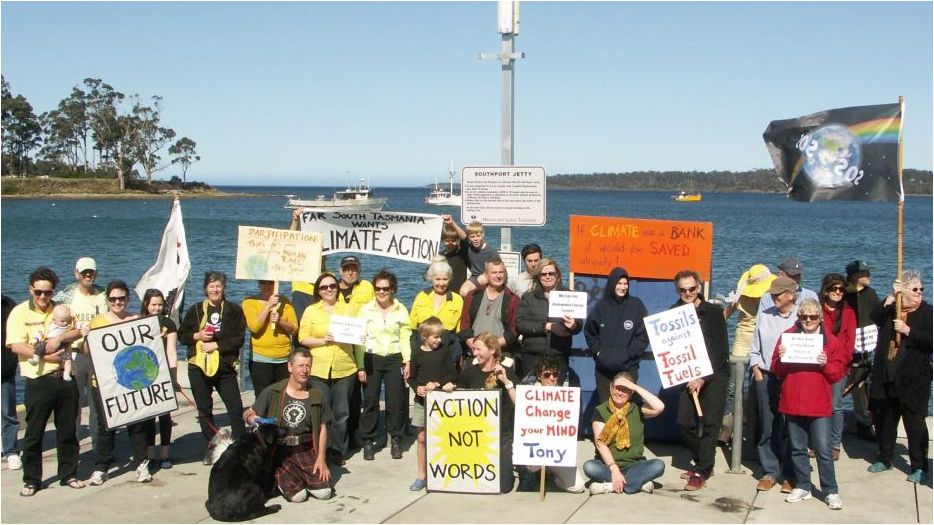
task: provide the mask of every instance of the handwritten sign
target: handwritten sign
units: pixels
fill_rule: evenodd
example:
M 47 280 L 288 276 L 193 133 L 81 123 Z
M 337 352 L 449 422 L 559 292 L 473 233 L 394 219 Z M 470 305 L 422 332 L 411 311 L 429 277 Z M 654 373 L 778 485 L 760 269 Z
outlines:
M 331 334 L 336 342 L 346 343 L 358 345 L 363 343 L 363 337 L 365 333 L 367 321 L 361 318 L 336 315 L 331 315 L 330 317 L 328 330 Z
M 321 265 L 321 237 L 319 233 L 245 226 L 240 225 L 238 232 L 238 240 L 235 279 L 284 280 L 314 281 L 320 273 Z
M 663 388 L 668 388 L 706 376 L 713 373 L 696 310 L 693 304 L 685 305 L 643 318 L 646 328 Z
M 781 334 L 781 343 L 785 348 L 785 352 L 781 359 L 782 363 L 793 363 L 816 364 L 818 355 L 821 353 L 823 345 L 823 338 L 821 334 L 787 333 Z
M 451 393 L 435 390 L 426 395 L 426 417 L 427 487 L 429 491 L 480 493 L 499 493 L 500 419 L 501 404 L 499 390 L 457 390 Z
M 521 266 L 521 256 L 520 252 L 506 251 L 500 251 L 499 254 L 506 267 L 509 281 L 514 281 L 522 271 Z
M 713 239 L 713 224 L 709 222 L 694 222 L 571 215 L 570 220 L 570 268 L 572 272 L 590 275 L 607 275 L 615 266 L 625 267 L 630 275 L 643 278 L 670 279 L 680 270 L 690 268 L 699 272 L 702 281 L 710 281 Z
M 578 319 L 584 319 L 587 315 L 588 294 L 586 292 L 566 291 L 553 290 L 549 294 L 549 304 L 548 317 L 562 317 L 566 315 Z
M 546 221 L 546 173 L 543 166 L 493 166 L 491 167 L 464 167 L 462 171 L 462 194 L 461 221 L 465 224 L 478 220 L 487 226 L 543 226 Z
M 322 237 L 322 249 L 326 252 L 353 252 L 373 254 L 404 260 L 428 264 L 438 254 L 443 222 L 440 215 L 378 211 L 322 211 L 311 209 L 301 209 L 300 229 L 304 232 L 319 232 Z
M 857 353 L 867 353 L 875 350 L 878 340 L 878 327 L 873 324 L 861 328 L 857 328 L 855 335 L 855 346 L 854 351 Z
M 513 447 L 513 463 L 519 465 L 556 466 L 577 466 L 577 434 L 581 400 L 579 387 L 562 387 L 532 386 L 518 385 L 516 392 L 516 402 Z
M 107 428 L 112 429 L 174 411 L 178 406 L 170 376 L 167 358 L 161 336 L 159 320 L 154 316 L 91 329 L 86 339 L 90 350 L 90 355 L 98 386 L 98 391 Z

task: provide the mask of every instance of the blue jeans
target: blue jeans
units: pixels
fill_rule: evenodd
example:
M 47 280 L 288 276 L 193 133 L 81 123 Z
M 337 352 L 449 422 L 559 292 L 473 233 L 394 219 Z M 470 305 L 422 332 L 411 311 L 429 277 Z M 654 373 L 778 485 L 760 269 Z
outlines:
M 16 409 L 17 404 L 15 386 L 15 375 L 8 381 L 2 381 L 2 392 L 0 392 L 0 399 L 2 399 L 2 428 L 2 457 L 14 454 L 18 454 L 19 450 L 17 439 L 17 435 L 19 424 Z
M 325 401 L 331 407 L 332 419 L 329 428 L 328 447 L 346 456 L 349 450 L 348 423 L 350 412 L 350 400 L 353 388 L 357 387 L 358 383 L 356 374 L 352 374 L 346 377 L 326 379 L 315 376 L 309 378 L 312 387 L 320 389 Z
M 843 394 L 843 390 L 847 381 L 847 376 L 845 376 L 832 385 L 832 405 L 831 428 L 829 438 L 830 447 L 837 449 L 841 448 L 843 428 L 844 426 L 844 412 L 842 404 Z
M 659 478 L 663 475 L 665 468 L 664 462 L 659 459 L 643 459 L 635 462 L 621 471 L 626 481 L 623 491 L 628 494 L 638 493 L 645 483 Z M 583 470 L 586 476 L 594 482 L 612 482 L 611 470 L 601 460 L 591 459 L 584 463 Z
M 810 491 L 811 487 L 810 474 L 811 469 L 808 454 L 808 447 L 809 439 L 815 453 L 821 489 L 825 495 L 839 493 L 837 485 L 830 443 L 831 427 L 831 417 L 823 417 L 819 418 L 811 417 L 786 415 L 787 430 L 791 451 L 792 462 L 794 467 L 795 487 Z
M 778 480 L 783 473 L 786 478 L 793 473 L 789 458 L 789 450 L 786 442 L 785 427 L 783 415 L 778 412 L 778 403 L 780 391 L 780 380 L 775 376 L 767 372 L 763 372 L 763 380 L 757 382 L 752 379 L 756 392 L 761 428 L 761 434 L 758 444 L 758 452 L 759 460 L 763 470 L 763 475 L 769 475 Z

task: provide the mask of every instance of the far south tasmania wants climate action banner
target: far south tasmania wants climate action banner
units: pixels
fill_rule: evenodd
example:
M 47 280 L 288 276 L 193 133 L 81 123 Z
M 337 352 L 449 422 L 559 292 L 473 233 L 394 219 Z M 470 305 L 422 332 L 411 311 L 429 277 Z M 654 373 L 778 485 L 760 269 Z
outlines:
M 892 104 L 852 107 L 828 110 L 797 118 L 772 121 L 762 135 L 776 169 L 789 186 L 789 196 L 799 201 L 844 200 L 885 201 L 896 200 L 901 192 L 898 171 L 898 144 L 901 131 L 901 105 Z
M 107 428 L 112 429 L 176 410 L 178 406 L 170 376 L 167 358 L 161 337 L 159 320 L 156 315 L 144 318 L 92 329 L 86 338 L 89 348 Z
M 382 211 L 320 211 L 312 209 L 301 209 L 300 230 L 321 233 L 322 251 L 327 252 L 354 252 L 378 255 L 404 260 L 429 264 L 432 258 L 438 254 L 443 221 L 439 215 Z

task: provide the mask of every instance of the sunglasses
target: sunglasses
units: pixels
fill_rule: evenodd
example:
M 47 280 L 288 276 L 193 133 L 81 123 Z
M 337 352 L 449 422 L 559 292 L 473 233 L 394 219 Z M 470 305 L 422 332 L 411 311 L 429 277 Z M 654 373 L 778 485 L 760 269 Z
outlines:
M 353 266 L 346 266 L 341 269 L 341 271 L 346 272 L 355 273 L 359 273 L 360 269 L 359 267 Z
M 80 272 L 80 275 L 87 277 L 92 276 L 97 274 L 96 270 L 85 270 Z
M 924 288 L 922 287 L 918 287 L 914 288 L 911 288 L 910 290 L 915 293 L 922 293 L 924 292 Z
M 123 302 L 127 302 L 127 296 L 110 296 L 106 298 L 109 303 Z
M 549 379 L 558 377 L 557 376 L 557 372 L 546 371 L 541 373 L 541 377 L 544 379 Z
M 320 291 L 321 290 L 332 290 L 337 288 L 339 286 L 335 283 L 331 284 L 323 284 L 319 286 Z
M 373 288 L 376 290 L 374 291 L 381 292 L 391 292 L 393 288 L 389 287 L 385 287 L 377 286 Z
M 820 319 L 820 315 L 814 314 L 815 315 L 801 314 L 798 316 L 800 320 L 805 321 L 817 321 Z
M 845 287 L 841 285 L 835 285 L 827 288 L 825 291 L 829 293 L 830 292 L 843 292 L 845 291 Z
M 693 286 L 695 287 L 683 288 L 679 287 L 678 289 L 679 293 L 684 294 L 686 294 L 696 290 L 698 286 Z
M 51 297 L 54 293 L 54 289 L 49 290 L 34 289 L 33 294 L 38 297 Z
M 557 275 L 557 272 L 553 271 L 547 272 L 545 272 L 544 271 L 539 274 L 542 277 L 553 277 Z

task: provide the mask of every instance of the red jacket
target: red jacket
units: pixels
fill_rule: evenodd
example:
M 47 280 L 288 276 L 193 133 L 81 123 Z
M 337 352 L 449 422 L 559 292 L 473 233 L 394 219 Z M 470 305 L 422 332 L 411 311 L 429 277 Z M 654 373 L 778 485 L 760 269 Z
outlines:
M 841 327 L 837 334 L 833 334 L 833 329 L 836 315 L 841 315 L 841 309 L 829 310 L 824 306 L 822 306 L 822 322 L 823 330 L 827 333 L 835 336 L 839 339 L 843 349 L 846 354 L 845 366 L 848 367 L 852 360 L 853 353 L 855 346 L 855 333 L 857 326 L 855 311 L 847 304 L 843 302 Z
M 824 340 L 824 351 L 827 356 L 827 363 L 822 367 L 815 364 L 781 363 L 778 348 L 781 344 L 781 338 L 779 338 L 772 356 L 771 372 L 781 379 L 779 406 L 779 412 L 783 414 L 812 417 L 828 417 L 832 415 L 832 384 L 840 380 L 847 373 L 846 354 L 839 339 L 821 329 Z M 797 333 L 801 332 L 798 322 L 784 333 Z

